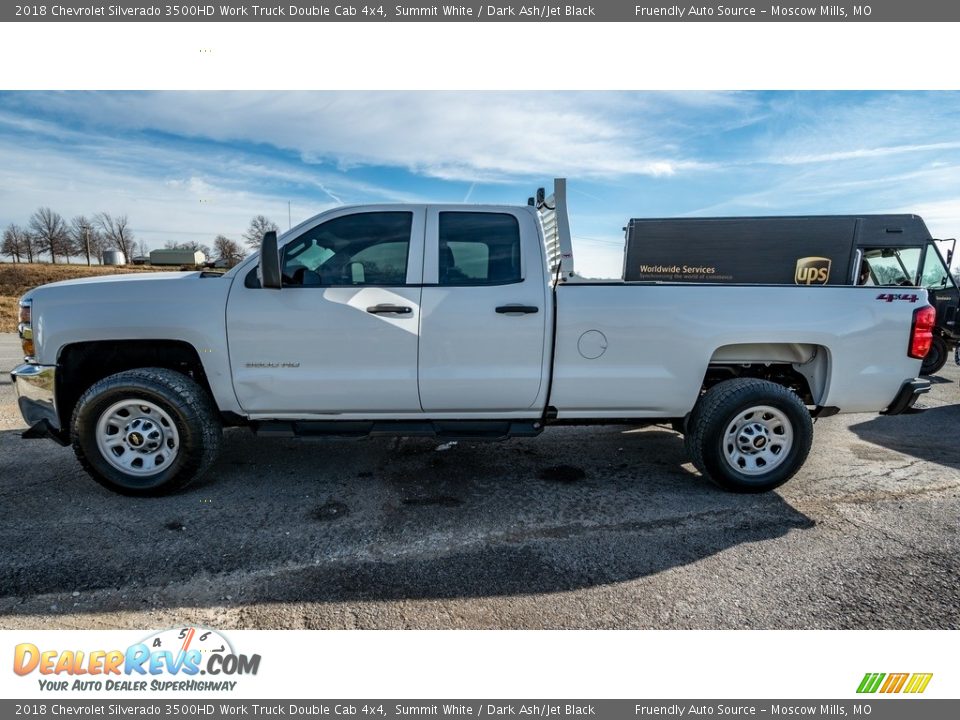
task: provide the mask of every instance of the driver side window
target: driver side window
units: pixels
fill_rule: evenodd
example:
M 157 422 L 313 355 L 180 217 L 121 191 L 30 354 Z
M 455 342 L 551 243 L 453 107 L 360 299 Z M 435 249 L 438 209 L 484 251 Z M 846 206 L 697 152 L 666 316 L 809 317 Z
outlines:
M 406 284 L 407 263 L 413 215 L 409 212 L 368 212 L 343 216 L 320 224 L 284 246 L 282 266 L 283 282 L 284 287 L 315 286 L 321 287 L 366 285 L 383 286 L 401 286 Z

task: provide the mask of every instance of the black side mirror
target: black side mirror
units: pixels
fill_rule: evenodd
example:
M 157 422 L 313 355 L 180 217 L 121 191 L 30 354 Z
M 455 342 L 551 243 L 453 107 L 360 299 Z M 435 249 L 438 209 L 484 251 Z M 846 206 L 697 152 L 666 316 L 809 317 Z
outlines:
M 259 272 L 261 287 L 265 288 L 278 289 L 282 287 L 279 252 L 278 253 L 277 235 L 275 231 L 269 231 L 264 234 L 261 244 L 259 263 Z

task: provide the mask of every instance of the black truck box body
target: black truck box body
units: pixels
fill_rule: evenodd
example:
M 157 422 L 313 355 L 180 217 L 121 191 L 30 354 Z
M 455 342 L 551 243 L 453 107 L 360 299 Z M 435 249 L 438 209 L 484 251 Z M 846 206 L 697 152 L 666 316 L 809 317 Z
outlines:
M 858 248 L 922 246 L 932 239 L 923 219 L 914 215 L 848 215 L 844 216 L 802 216 L 707 218 L 630 219 L 627 229 L 623 279 L 627 281 L 828 285 L 852 285 L 856 281 L 853 263 Z

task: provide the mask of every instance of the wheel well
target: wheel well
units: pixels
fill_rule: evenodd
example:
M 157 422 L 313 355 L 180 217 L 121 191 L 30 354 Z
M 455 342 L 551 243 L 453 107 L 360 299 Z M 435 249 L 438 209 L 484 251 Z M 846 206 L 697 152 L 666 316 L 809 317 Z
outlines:
M 757 363 L 736 365 L 710 365 L 705 376 L 702 391 L 704 392 L 720 382 L 736 378 L 752 378 L 768 380 L 793 390 L 806 405 L 816 405 L 809 383 L 806 377 L 788 364 L 778 363 L 761 364 Z
M 96 382 L 106 377 L 123 371 L 146 367 L 160 367 L 180 372 L 190 377 L 210 394 L 210 387 L 197 351 L 188 343 L 182 341 L 162 340 L 136 340 L 132 341 L 102 341 L 75 343 L 62 348 L 59 355 L 55 396 L 56 406 L 62 428 L 68 429 L 74 408 L 81 395 Z
M 830 371 L 829 350 L 824 346 L 802 343 L 749 343 L 728 345 L 717 348 L 712 355 L 704 379 L 703 392 L 719 382 L 733 378 L 754 378 L 768 380 L 793 390 L 806 405 L 818 406 L 826 395 Z

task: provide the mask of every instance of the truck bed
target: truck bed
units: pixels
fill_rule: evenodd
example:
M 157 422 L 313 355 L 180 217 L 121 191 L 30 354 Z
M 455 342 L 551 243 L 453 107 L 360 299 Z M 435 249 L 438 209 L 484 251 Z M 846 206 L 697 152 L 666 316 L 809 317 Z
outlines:
M 557 323 L 554 373 L 550 401 L 561 418 L 596 417 L 682 417 L 693 407 L 701 388 L 691 379 L 704 377 L 710 365 L 782 362 L 809 376 L 814 405 L 841 407 L 846 412 L 882 411 L 896 395 L 904 377 L 915 376 L 920 362 L 907 356 L 907 329 L 914 309 L 925 305 L 925 291 L 896 294 L 869 287 L 737 286 L 608 282 L 573 282 L 556 287 Z

